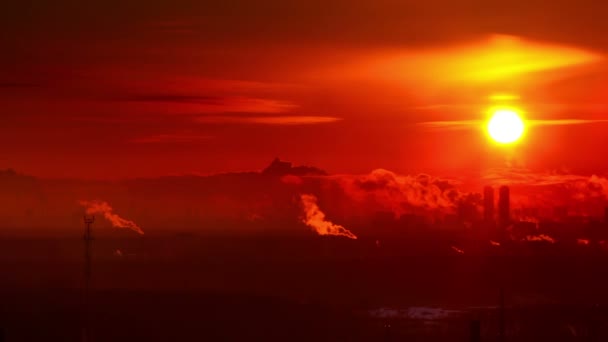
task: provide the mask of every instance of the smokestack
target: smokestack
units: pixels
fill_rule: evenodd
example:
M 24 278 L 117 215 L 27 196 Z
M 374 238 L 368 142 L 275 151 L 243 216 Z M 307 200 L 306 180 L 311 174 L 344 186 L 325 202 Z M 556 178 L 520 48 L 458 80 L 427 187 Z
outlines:
M 499 293 L 499 297 L 500 295 L 499 302 L 500 300 L 499 309 L 499 328 L 498 341 L 501 342 L 505 342 L 505 303 L 504 288 L 500 286 Z
M 489 186 L 485 186 L 487 187 L 484 187 L 484 220 L 487 224 L 488 223 L 494 222 L 494 191 L 493 187 Z
M 82 341 L 85 342 L 89 341 L 89 297 L 91 277 L 91 251 L 93 238 L 92 231 L 92 226 L 95 220 L 95 217 L 91 215 L 85 215 L 84 218 L 85 229 L 84 234 L 84 275 L 83 298 L 83 312 Z
M 605 207 L 604 210 L 604 223 L 607 224 L 608 224 L 608 207 Z
M 470 342 L 480 342 L 481 340 L 481 322 L 478 320 L 472 320 L 470 326 Z
M 384 339 L 385 342 L 390 342 L 391 340 L 391 332 L 392 328 L 391 324 L 387 323 L 384 326 L 385 330 Z
M 506 228 L 509 224 L 511 220 L 510 215 L 510 190 L 508 186 L 501 186 L 499 190 L 498 210 L 499 212 L 499 222 L 500 228 Z

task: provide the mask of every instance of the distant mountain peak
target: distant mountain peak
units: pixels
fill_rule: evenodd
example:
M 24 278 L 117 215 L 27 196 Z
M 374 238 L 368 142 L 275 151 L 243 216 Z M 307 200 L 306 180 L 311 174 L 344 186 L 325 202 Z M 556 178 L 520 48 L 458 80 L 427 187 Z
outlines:
M 277 157 L 271 162 L 269 166 L 265 168 L 261 174 L 275 176 L 294 175 L 298 176 L 313 175 L 327 175 L 327 172 L 320 169 L 314 167 L 304 166 L 295 166 L 290 162 L 279 160 L 281 159 Z

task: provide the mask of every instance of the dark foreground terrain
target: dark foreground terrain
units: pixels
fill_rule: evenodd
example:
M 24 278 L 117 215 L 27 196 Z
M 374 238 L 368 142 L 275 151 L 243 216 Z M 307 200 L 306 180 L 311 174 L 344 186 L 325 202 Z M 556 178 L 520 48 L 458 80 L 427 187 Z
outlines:
M 100 237 L 94 242 L 93 283 L 87 316 L 81 289 L 83 277 L 82 242 L 75 238 L 3 238 L 0 242 L 0 323 L 7 341 L 80 341 L 82 325 L 89 324 L 91 341 L 444 341 L 467 341 L 469 337 L 471 320 L 480 320 L 482 340 L 495 341 L 499 331 L 501 287 L 504 294 L 505 332 L 510 341 L 598 341 L 608 339 L 608 254 L 589 245 L 581 248 L 542 244 L 487 249 L 461 245 L 464 254 L 454 251 L 448 240 L 431 243 L 393 240 L 383 242 L 312 237 L 233 238 L 185 236 L 138 238 Z

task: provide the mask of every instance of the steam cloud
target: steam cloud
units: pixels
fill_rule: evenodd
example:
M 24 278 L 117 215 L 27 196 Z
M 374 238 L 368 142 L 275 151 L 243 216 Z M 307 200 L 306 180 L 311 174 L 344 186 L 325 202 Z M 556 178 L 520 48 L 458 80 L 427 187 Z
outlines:
M 608 179 L 597 175 L 587 176 L 555 172 L 547 173 L 541 173 L 519 168 L 491 169 L 484 177 L 484 182 L 495 185 L 508 185 L 512 187 L 512 207 L 531 207 L 552 209 L 559 206 L 566 206 L 571 214 L 588 215 L 597 215 L 602 213 L 608 199 Z
M 344 194 L 343 203 L 337 206 L 334 201 L 328 203 L 327 211 L 339 210 L 345 216 L 355 212 L 359 216 L 367 214 L 372 215 L 376 212 L 392 212 L 396 218 L 406 214 L 411 214 L 436 218 L 446 214 L 457 214 L 460 210 L 467 212 L 480 213 L 483 205 L 481 190 L 485 185 L 499 186 L 507 185 L 511 187 L 511 205 L 513 209 L 538 208 L 540 217 L 554 217 L 556 208 L 567 207 L 569 214 L 594 216 L 603 215 L 604 208 L 608 203 L 608 178 L 596 175 L 588 176 L 558 172 L 537 172 L 523 168 L 513 167 L 487 169 L 480 179 L 467 177 L 452 179 L 431 176 L 426 174 L 410 175 L 402 175 L 383 169 L 377 169 L 368 174 L 360 175 L 336 175 L 323 177 L 322 191 L 336 199 L 333 189 L 340 188 Z M 512 213 L 516 218 L 530 221 L 539 217 L 526 217 L 522 211 Z
M 424 174 L 414 176 L 406 175 L 400 175 L 384 169 L 376 169 L 369 174 L 361 176 L 343 176 L 338 179 L 348 196 L 357 203 L 362 204 L 364 208 L 391 211 L 397 217 L 404 214 L 417 213 L 452 213 L 459 204 L 465 202 L 475 206 L 477 199 L 468 194 L 461 192 L 457 189 L 458 182 L 452 180 L 437 178 Z
M 302 206 L 304 211 L 304 215 L 303 222 L 308 226 L 312 228 L 320 235 L 326 235 L 343 236 L 352 239 L 357 239 L 357 236 L 344 227 L 333 223 L 327 220 L 324 213 L 320 209 L 317 204 L 317 199 L 314 195 L 304 194 L 301 197 Z
M 104 218 L 108 220 L 114 227 L 131 229 L 141 235 L 145 234 L 143 231 L 135 222 L 122 218 L 113 212 L 113 208 L 106 202 L 102 201 L 83 201 L 85 200 L 79 202 L 82 206 L 86 208 L 86 214 L 89 215 L 99 214 L 103 214 Z
M 527 241 L 536 242 L 547 242 L 552 243 L 552 244 L 556 242 L 555 239 L 545 234 L 542 234 L 538 235 L 530 235 L 526 236 L 525 240 Z
M 465 254 L 464 250 L 454 246 L 451 246 L 451 249 L 457 253 L 460 254 Z

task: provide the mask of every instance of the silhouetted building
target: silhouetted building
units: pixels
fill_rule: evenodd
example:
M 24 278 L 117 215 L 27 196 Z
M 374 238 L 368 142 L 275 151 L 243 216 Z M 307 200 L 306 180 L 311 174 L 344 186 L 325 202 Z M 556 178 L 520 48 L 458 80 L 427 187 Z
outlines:
M 522 239 L 530 235 L 536 235 L 538 231 L 538 226 L 536 222 L 524 221 L 517 221 L 513 224 L 511 233 L 514 238 L 518 239 Z
M 527 208 L 522 208 L 522 213 L 521 213 L 524 218 L 529 220 L 530 219 L 538 219 L 539 215 L 539 209 L 535 207 L 525 207 Z
M 608 207 L 605 207 L 604 210 L 604 223 L 607 224 L 608 224 Z
M 494 220 L 494 191 L 493 187 L 489 186 L 485 186 L 487 187 L 484 187 L 484 221 L 489 222 L 493 222 Z
M 510 190 L 508 186 L 501 186 L 499 190 L 498 209 L 498 218 L 499 228 L 502 229 L 506 228 L 510 223 L 511 219 L 510 214 Z
M 264 174 L 277 175 L 282 175 L 289 174 L 291 171 L 292 167 L 292 163 L 290 162 L 286 162 L 282 161 L 278 158 L 275 158 L 272 162 L 267 168 L 262 171 Z

